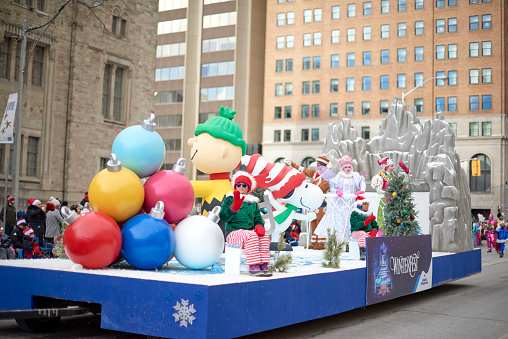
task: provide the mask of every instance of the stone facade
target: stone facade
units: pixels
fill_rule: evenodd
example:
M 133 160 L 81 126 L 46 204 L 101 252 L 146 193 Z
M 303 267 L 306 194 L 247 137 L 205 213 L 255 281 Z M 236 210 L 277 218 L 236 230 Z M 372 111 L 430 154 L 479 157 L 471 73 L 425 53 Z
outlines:
M 112 0 L 93 8 L 92 1 L 69 3 L 46 30 L 26 68 L 26 83 L 23 94 L 22 141 L 18 207 L 24 207 L 28 198 L 37 198 L 45 202 L 51 195 L 74 204 L 82 199 L 92 179 L 102 168 L 109 157 L 114 139 L 119 132 L 127 126 L 140 124 L 153 110 L 155 55 L 157 20 L 157 0 L 127 3 L 123 1 Z M 0 107 L 5 107 L 9 95 L 18 91 L 16 49 L 16 36 L 20 35 L 24 18 L 30 27 L 35 27 L 48 21 L 61 6 L 61 2 L 32 0 L 32 5 L 27 7 L 25 1 L 0 0 L 0 36 L 2 44 L 2 58 L 7 64 L 5 77 L 0 77 Z M 2 145 L 0 177 L 2 183 L 0 189 L 4 190 L 5 162 L 8 156 L 8 145 Z M 28 38 L 27 56 L 33 48 L 39 33 L 43 32 L 44 28 L 35 30 Z M 38 51 L 41 59 L 34 60 Z M 40 75 L 40 85 L 37 80 Z

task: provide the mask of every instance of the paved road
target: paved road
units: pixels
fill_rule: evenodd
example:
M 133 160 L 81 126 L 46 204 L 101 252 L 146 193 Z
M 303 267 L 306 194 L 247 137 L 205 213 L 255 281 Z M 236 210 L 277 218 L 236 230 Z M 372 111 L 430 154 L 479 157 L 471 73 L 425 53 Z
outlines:
M 244 338 L 316 338 L 320 339 L 331 338 L 409 338 L 413 339 L 428 338 L 444 338 L 448 339 L 459 338 L 499 338 L 508 339 L 508 258 L 501 258 L 495 253 L 486 253 L 486 244 L 482 248 L 482 273 L 406 297 L 328 317 L 254 335 Z M 56 331 L 49 334 L 29 334 L 20 330 L 14 320 L 0 320 L 0 337 L 6 338 L 147 338 L 142 336 L 100 329 L 100 318 L 92 316 L 82 316 L 63 319 Z

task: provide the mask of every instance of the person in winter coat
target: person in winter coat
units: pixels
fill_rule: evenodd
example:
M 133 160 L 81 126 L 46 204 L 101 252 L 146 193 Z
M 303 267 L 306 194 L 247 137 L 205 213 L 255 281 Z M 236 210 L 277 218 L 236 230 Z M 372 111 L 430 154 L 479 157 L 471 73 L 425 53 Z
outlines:
M 16 256 L 19 252 L 19 250 L 23 248 L 23 236 L 24 238 L 23 232 L 26 228 L 27 226 L 27 222 L 22 218 L 20 218 L 17 222 L 16 226 L 13 230 L 10 237 L 12 242 L 12 244 L 15 250 L 15 252 Z
M 11 236 L 10 235 L 16 225 L 16 208 L 14 207 L 14 203 L 15 199 L 9 195 L 8 194 L 6 198 L 7 202 L 7 205 L 5 210 L 3 207 L 0 213 L 0 221 L 2 221 L 3 223 L 4 217 L 4 213 L 6 218 L 4 227 L 4 231 L 7 236 Z
M 235 190 L 227 194 L 222 204 L 219 216 L 225 223 L 225 230 L 230 232 L 227 237 L 227 242 L 233 244 L 242 245 L 245 249 L 250 275 L 255 276 L 267 277 L 272 275 L 268 268 L 268 264 L 270 261 L 270 254 L 269 250 L 271 239 L 265 232 L 264 223 L 258 205 L 258 198 L 250 194 L 256 187 L 256 181 L 252 175 L 242 171 L 237 171 L 231 180 Z
M 499 248 L 499 254 L 501 258 L 504 256 L 504 251 L 505 243 L 507 242 L 508 238 L 508 231 L 506 227 L 506 223 L 502 221 L 500 221 L 497 228 L 496 227 L 497 240 Z
M 23 241 L 23 249 L 25 254 L 27 258 L 37 257 L 41 257 L 45 254 L 44 253 L 40 248 L 37 242 L 36 242 L 34 230 L 29 227 L 27 227 L 23 232 L 24 236 Z
M 60 234 L 61 234 L 61 224 L 63 220 L 59 210 L 56 207 L 56 203 L 59 207 L 60 203 L 58 200 L 54 199 L 46 204 L 46 231 L 45 235 L 47 243 L 54 245 L 54 238 Z
M 12 246 L 11 240 L 7 234 L 1 231 L 0 232 L 0 259 L 15 259 L 15 254 L 13 249 Z
M 369 211 L 369 201 L 361 195 L 356 198 L 356 206 L 351 213 L 350 219 L 351 229 L 351 238 L 358 240 L 358 245 L 360 248 L 360 259 L 365 261 L 366 244 L 365 237 L 373 237 L 377 236 L 378 226 L 376 220 L 376 218 L 373 214 L 373 212 Z
M 28 201 L 29 205 L 27 209 L 27 213 L 29 220 L 28 226 L 33 229 L 34 233 L 35 233 L 35 237 L 38 237 L 40 243 L 44 244 L 44 239 L 46 227 L 46 214 L 42 209 L 43 205 L 40 200 L 36 199 L 29 199 Z

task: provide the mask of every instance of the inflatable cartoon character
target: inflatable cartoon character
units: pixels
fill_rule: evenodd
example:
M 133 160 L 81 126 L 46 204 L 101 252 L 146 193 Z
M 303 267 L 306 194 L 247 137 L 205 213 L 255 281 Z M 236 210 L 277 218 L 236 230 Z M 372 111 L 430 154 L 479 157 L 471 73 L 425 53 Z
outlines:
M 259 186 L 265 189 L 271 204 L 276 210 L 273 214 L 274 216 L 275 225 L 271 225 L 269 219 L 265 220 L 265 228 L 267 232 L 272 234 L 272 241 L 276 242 L 279 238 L 274 238 L 273 235 L 277 236 L 289 227 L 293 219 L 312 221 L 317 217 L 315 211 L 323 204 L 324 196 L 320 188 L 316 185 L 306 182 L 306 176 L 297 170 L 289 166 L 279 163 L 268 163 L 259 153 L 251 156 L 246 155 L 242 157 L 242 165 L 246 165 L 246 171 L 251 174 L 260 177 L 267 177 L 263 183 L 258 179 Z M 305 214 L 296 212 L 298 208 L 306 209 L 311 212 Z
M 202 208 L 204 216 L 216 206 L 221 207 L 225 194 L 231 191 L 230 174 L 229 172 L 238 167 L 242 156 L 246 151 L 246 143 L 243 139 L 242 132 L 238 124 L 232 121 L 236 112 L 228 107 L 220 107 L 219 116 L 212 117 L 204 123 L 197 126 L 194 133 L 195 137 L 189 139 L 188 144 L 191 148 L 191 160 L 194 166 L 200 171 L 204 173 L 210 174 L 210 181 L 191 181 L 194 190 L 195 196 L 203 198 Z M 224 232 L 224 222 L 220 220 L 219 225 Z

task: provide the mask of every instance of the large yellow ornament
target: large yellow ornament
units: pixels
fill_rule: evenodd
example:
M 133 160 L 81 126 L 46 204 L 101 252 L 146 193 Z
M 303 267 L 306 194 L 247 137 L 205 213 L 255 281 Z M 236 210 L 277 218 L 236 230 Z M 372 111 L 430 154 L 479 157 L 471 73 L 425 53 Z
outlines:
M 395 193 L 394 191 L 392 194 L 393 197 L 396 197 L 397 195 L 396 191 Z
M 117 222 L 122 222 L 128 220 L 140 211 L 144 201 L 144 187 L 139 177 L 132 171 L 126 168 L 122 168 L 121 162 L 117 160 L 115 154 L 111 154 L 110 160 L 107 164 L 107 168 L 98 173 L 93 179 L 90 184 L 88 192 L 89 201 L 91 206 L 94 211 L 105 213 L 111 217 Z

